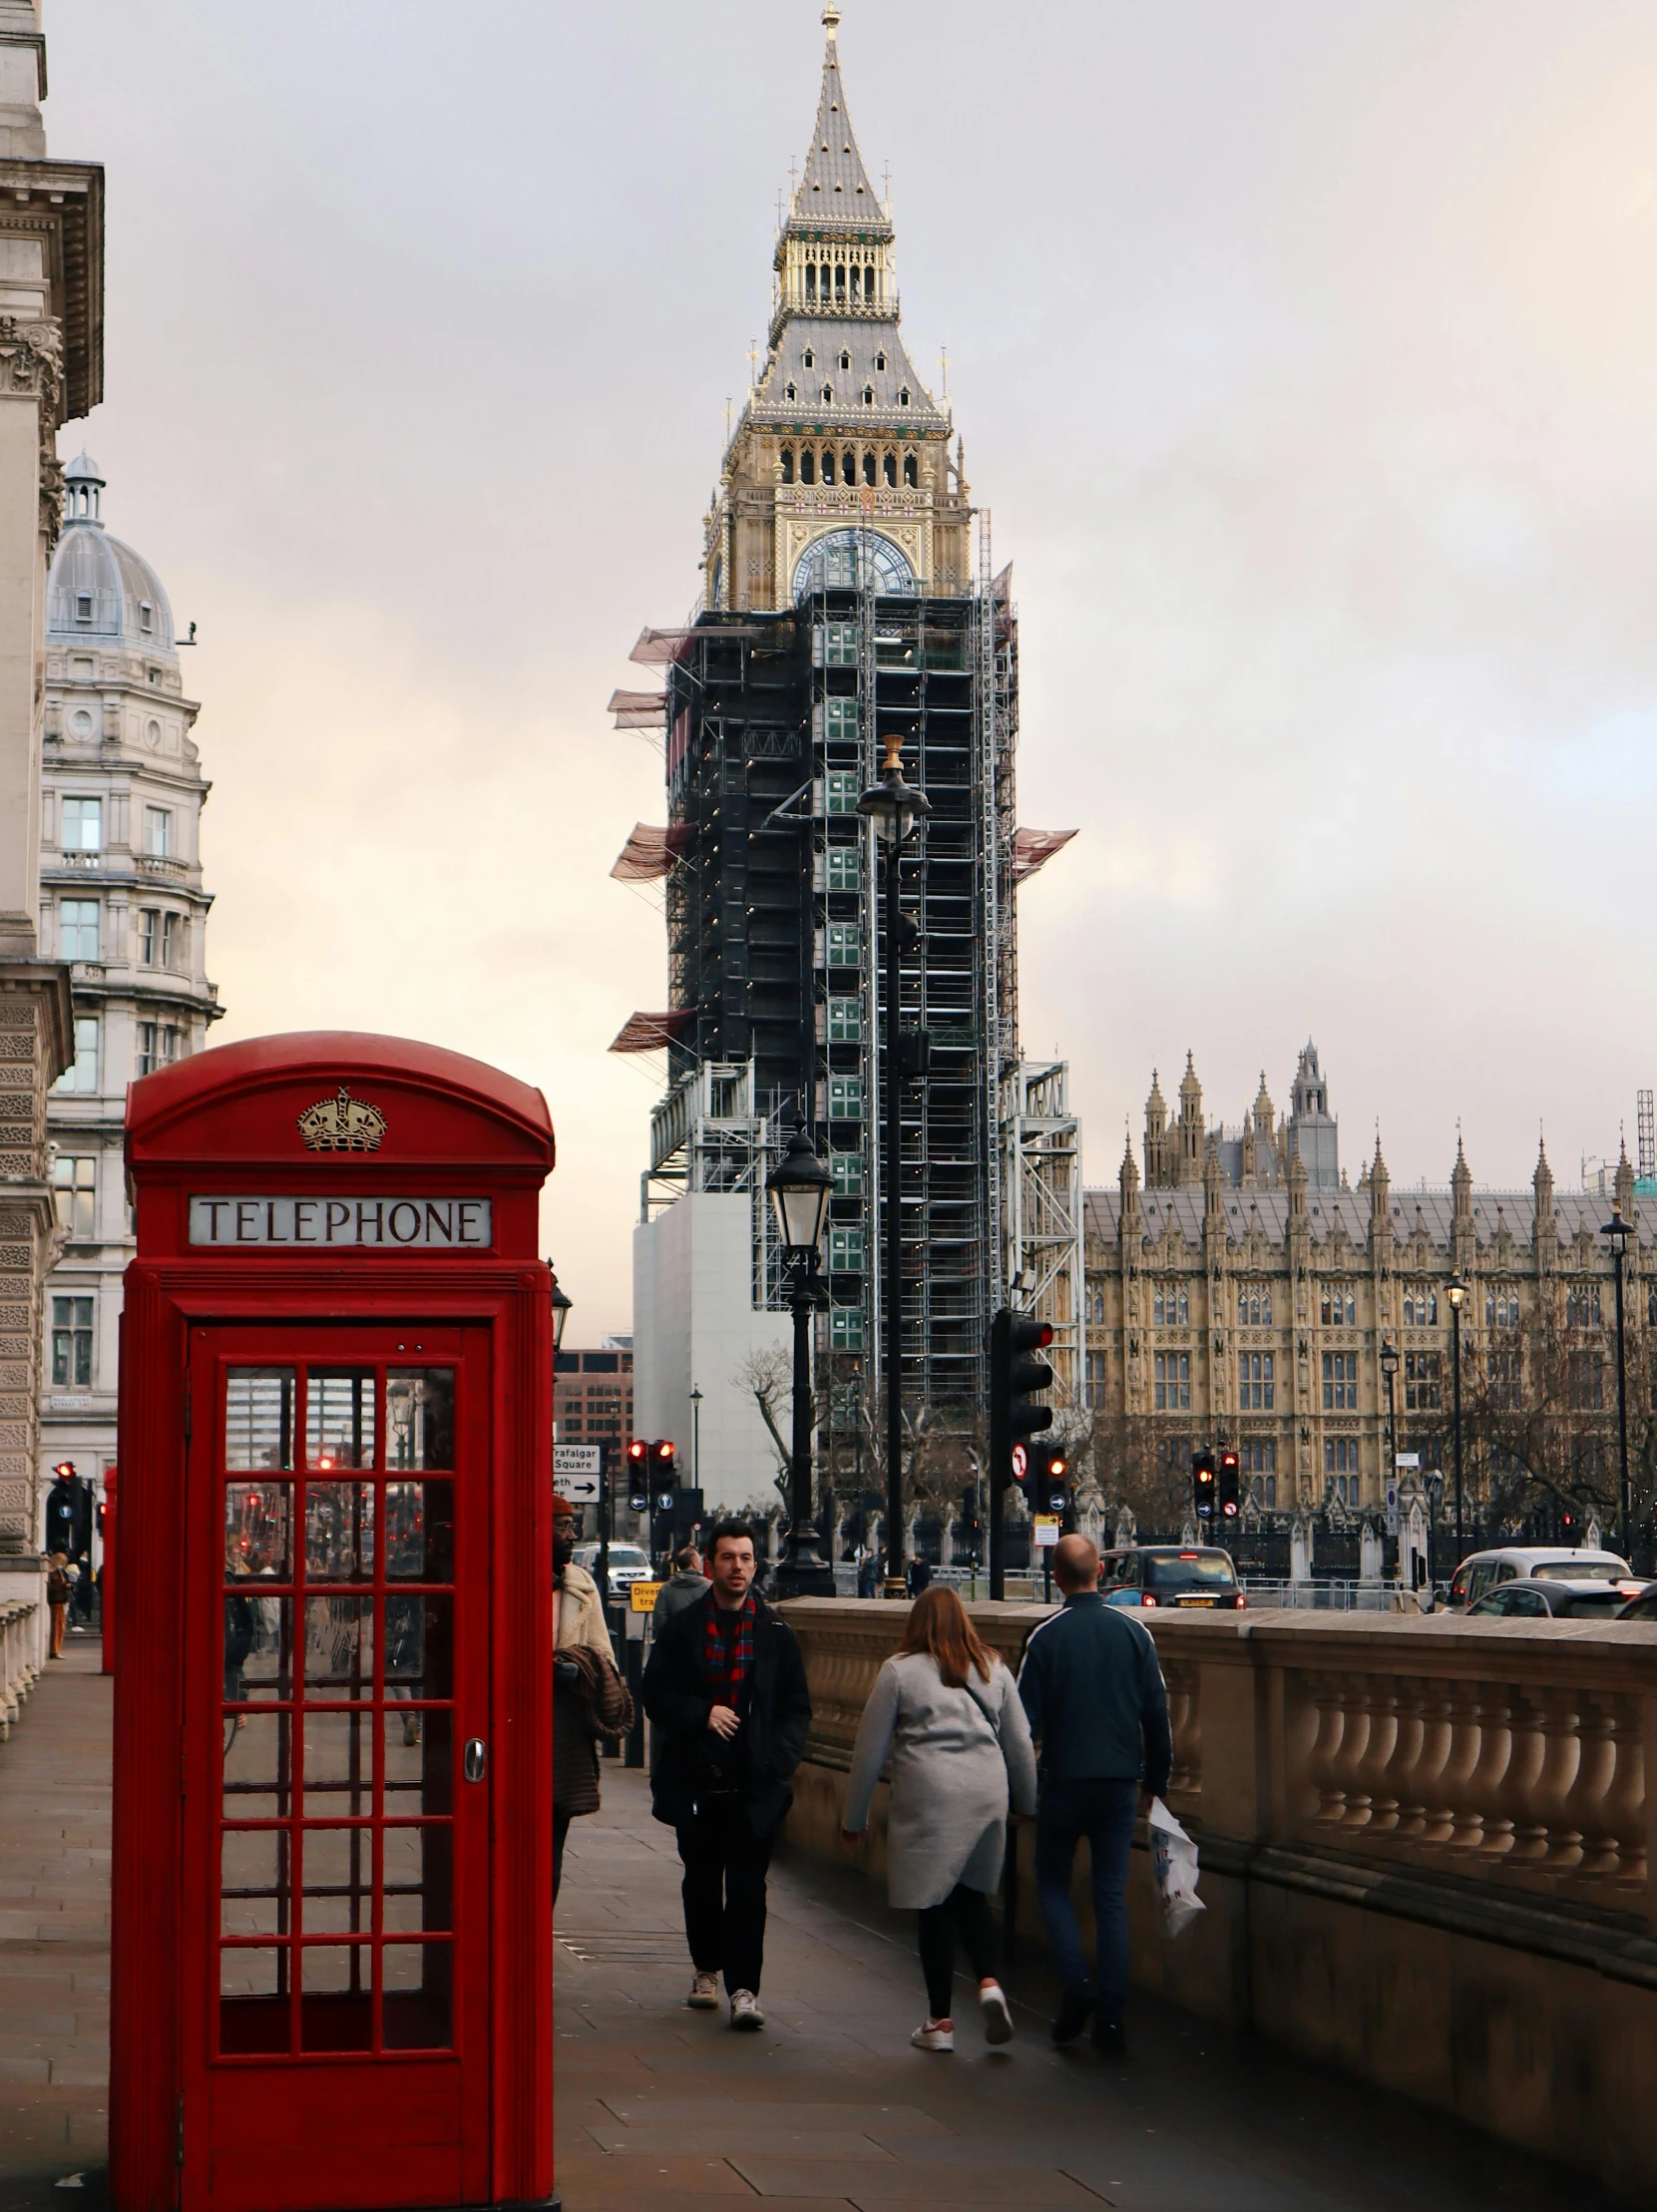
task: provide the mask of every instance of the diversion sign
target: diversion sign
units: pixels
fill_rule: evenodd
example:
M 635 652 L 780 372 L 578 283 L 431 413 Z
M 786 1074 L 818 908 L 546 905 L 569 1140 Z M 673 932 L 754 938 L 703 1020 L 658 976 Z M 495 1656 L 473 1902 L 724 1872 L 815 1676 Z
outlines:
M 242 1248 L 254 1247 L 488 1250 L 493 1244 L 492 1200 L 488 1197 L 193 1196 L 190 1197 L 189 1242 L 194 1247 Z

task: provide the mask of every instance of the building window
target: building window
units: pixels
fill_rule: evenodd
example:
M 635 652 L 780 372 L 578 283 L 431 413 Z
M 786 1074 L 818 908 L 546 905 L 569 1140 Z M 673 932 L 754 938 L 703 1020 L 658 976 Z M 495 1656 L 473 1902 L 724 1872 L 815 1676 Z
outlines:
M 152 603 L 141 601 L 139 611 L 141 633 L 148 635 L 152 634 L 154 628 Z
M 139 910 L 139 934 L 140 964 L 147 966 L 157 965 L 161 947 L 161 913 L 159 909 L 144 908 Z
M 860 1308 L 833 1308 L 830 1317 L 830 1349 L 837 1353 L 860 1354 L 865 1350 L 864 1316 Z
M 792 448 L 786 447 L 781 450 L 780 463 L 780 479 L 785 484 L 792 484 L 794 480 L 794 454 Z M 791 387 L 788 395 L 791 399 L 793 395 Z
M 852 365 L 851 357 L 848 350 L 842 349 L 839 358 L 839 366 L 844 371 L 849 371 Z
M 1085 1357 L 1084 1397 L 1086 1406 L 1091 1409 L 1097 1409 L 1105 1405 L 1106 1377 L 1106 1355 L 1101 1352 L 1086 1352 Z
M 1270 1353 L 1241 1353 L 1239 1357 L 1239 1411 L 1275 1410 L 1274 1355 Z
M 823 403 L 832 405 L 833 401 L 833 388 L 831 384 L 825 383 L 821 390 L 821 396 Z M 831 465 L 831 457 L 825 455 L 825 482 L 832 482 Z
M 1437 1411 L 1440 1407 L 1441 1354 L 1436 1353 L 1406 1353 L 1404 1361 L 1406 1411 Z
M 96 900 L 64 900 L 61 905 L 60 955 L 65 961 L 97 963 L 100 959 L 100 903 Z
M 62 800 L 62 848 L 66 851 L 101 852 L 103 845 L 103 819 L 101 798 L 66 796 Z
M 910 452 L 904 456 L 904 484 L 910 489 L 918 488 L 918 463 L 916 453 Z
M 1359 1466 L 1359 1448 L 1357 1439 L 1347 1438 L 1335 1438 L 1325 1440 L 1325 1474 L 1357 1475 Z
M 181 1033 L 177 1026 L 152 1022 L 140 1022 L 138 1026 L 138 1075 L 146 1076 L 174 1063 L 180 1057 Z
M 1358 1410 L 1357 1354 L 1353 1353 L 1325 1353 L 1322 1358 L 1323 1406 L 1326 1411 Z
M 1519 1411 L 1522 1407 L 1522 1369 L 1521 1354 L 1517 1351 L 1502 1351 L 1489 1354 L 1488 1370 L 1490 1403 L 1495 1411 Z
M 825 811 L 829 816 L 855 814 L 859 794 L 859 778 L 855 772 L 830 771 L 825 778 Z
M 1275 1475 L 1255 1477 L 1251 1485 L 1251 1494 L 1256 1507 L 1268 1510 L 1276 1509 L 1277 1495 Z
M 836 1077 L 829 1080 L 829 1119 L 834 1120 L 857 1120 L 863 1117 L 863 1083 L 860 1077 Z
M 73 1238 L 84 1239 L 92 1237 L 95 1231 L 96 1155 L 67 1156 L 60 1154 L 53 1160 L 51 1179 L 56 1217 L 59 1225 Z
M 1487 1286 L 1485 1297 L 1485 1325 L 1489 1328 L 1516 1328 L 1519 1324 L 1519 1298 L 1516 1286 L 1506 1285 Z M 1652 1318 L 1657 1321 L 1657 1312 Z
M 1605 1363 L 1597 1351 L 1572 1353 L 1569 1363 L 1570 1398 L 1575 1410 L 1598 1413 L 1604 1410 L 1604 1383 Z
M 802 356 L 802 366 L 808 370 L 814 367 L 814 350 L 809 346 L 804 349 Z
M 841 1152 L 831 1155 L 835 1197 L 858 1198 L 863 1194 L 863 1162 L 860 1154 L 853 1152 Z
M 1601 1294 L 1598 1284 L 1578 1283 L 1567 1287 L 1565 1314 L 1566 1326 L 1580 1328 L 1601 1326 Z
M 860 887 L 860 854 L 857 845 L 838 845 L 829 847 L 826 857 L 826 882 L 829 892 L 855 892 Z
M 1438 1320 L 1436 1288 L 1426 1285 L 1410 1285 L 1405 1288 L 1403 1303 L 1404 1326 L 1435 1326 Z
M 875 368 L 878 373 L 885 373 L 887 366 L 887 357 L 883 349 L 875 354 Z
M 1321 1288 L 1320 1303 L 1320 1317 L 1323 1326 L 1352 1327 L 1357 1326 L 1355 1290 L 1340 1285 L 1326 1284 Z
M 824 703 L 824 731 L 826 743 L 855 743 L 858 739 L 858 703 L 856 698 L 851 696 L 828 697 Z
M 1247 1475 L 1275 1474 L 1275 1439 L 1243 1441 L 1239 1447 L 1241 1473 Z
M 146 806 L 146 852 L 155 857 L 169 857 L 173 850 L 173 812 L 166 807 Z
M 1093 1325 L 1102 1327 L 1105 1319 L 1105 1303 L 1103 1290 L 1096 1290 L 1092 1292 L 1087 1316 Z
M 1186 1353 L 1156 1353 L 1154 1357 L 1153 1392 L 1154 1411 L 1190 1410 L 1190 1355 Z
M 895 488 L 898 482 L 896 453 L 887 450 L 882 459 L 882 474 L 884 483 L 889 487 Z
M 898 398 L 900 406 L 907 407 L 911 404 L 911 396 L 908 386 L 900 387 Z
M 816 463 L 814 450 L 808 448 L 801 451 L 799 466 L 801 484 L 805 486 L 813 486 L 816 480 Z M 796 396 L 794 386 L 789 386 L 788 396 L 791 400 Z
M 860 930 L 858 924 L 829 924 L 826 930 L 827 948 L 827 964 L 830 968 L 858 966 L 861 955 Z
M 1157 1326 L 1187 1326 L 1189 1322 L 1189 1302 L 1187 1288 L 1174 1284 L 1155 1284 L 1152 1295 L 1152 1323 Z
M 76 609 L 75 620 L 78 627 L 90 627 L 93 619 L 93 595 L 89 593 L 76 594 Z
M 92 1381 L 93 1299 L 89 1296 L 55 1297 L 53 1301 L 52 1357 L 52 1378 L 54 1386 L 89 1387 Z
M 97 1017 L 77 1016 L 75 1020 L 75 1059 L 59 1078 L 53 1088 L 55 1093 L 96 1093 L 99 1087 L 99 1025 Z
M 1237 1303 L 1238 1326 L 1271 1326 L 1273 1318 L 1271 1288 L 1263 1284 L 1239 1285 Z
M 851 1044 L 861 1042 L 861 1001 L 852 997 L 835 997 L 828 1002 L 827 1028 L 828 1041 L 832 1044 Z
M 185 916 L 170 911 L 162 916 L 161 965 L 172 970 L 185 965 L 184 950 L 187 940 L 187 925 Z
M 832 1273 L 862 1272 L 864 1264 L 864 1232 L 861 1226 L 831 1226 L 829 1237 L 829 1266 Z
M 867 407 L 872 407 L 875 403 L 875 393 L 872 385 L 865 385 L 863 392 L 863 404 Z M 868 459 L 870 475 L 868 480 L 873 481 L 873 460 L 871 455 Z

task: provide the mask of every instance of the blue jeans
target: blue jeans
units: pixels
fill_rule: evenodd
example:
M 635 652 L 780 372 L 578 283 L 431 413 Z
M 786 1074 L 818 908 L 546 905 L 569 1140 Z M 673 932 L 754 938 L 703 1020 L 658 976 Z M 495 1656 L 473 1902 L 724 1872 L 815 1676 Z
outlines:
M 1128 1930 L 1124 1892 L 1139 1791 L 1139 1782 L 1097 1779 L 1065 1781 L 1043 1778 L 1037 1813 L 1035 1857 L 1037 1892 L 1049 1942 L 1066 1990 L 1087 1981 L 1087 1967 L 1070 1893 L 1072 1866 L 1077 1845 L 1084 1837 L 1089 1847 L 1097 1952 L 1098 2018 L 1113 2024 L 1120 2023 L 1127 1986 Z

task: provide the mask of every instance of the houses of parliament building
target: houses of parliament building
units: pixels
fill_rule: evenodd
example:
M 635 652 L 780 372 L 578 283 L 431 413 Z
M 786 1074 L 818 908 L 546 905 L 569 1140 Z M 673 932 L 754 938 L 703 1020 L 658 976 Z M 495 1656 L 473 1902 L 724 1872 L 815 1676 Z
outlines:
M 1240 1128 L 1207 1123 L 1196 1070 L 1189 1059 L 1173 1116 L 1154 1075 L 1145 1112 L 1141 1170 L 1128 1143 L 1114 1190 L 1090 1190 L 1085 1207 L 1085 1396 L 1094 1424 L 1096 1479 L 1109 1491 L 1112 1454 L 1136 1435 L 1171 1472 L 1200 1444 L 1236 1443 L 1247 1491 L 1263 1510 L 1363 1510 L 1381 1505 L 1388 1457 L 1384 1345 L 1399 1353 L 1393 1388 L 1398 1452 L 1423 1447 L 1422 1472 L 1443 1463 L 1451 1399 L 1451 1278 L 1461 1279 L 1462 1373 L 1521 1403 L 1535 1346 L 1551 1328 L 1569 1332 L 1577 1403 L 1594 1414 L 1615 1413 L 1613 1289 L 1604 1195 L 1558 1193 L 1543 1146 L 1528 1190 L 1479 1190 L 1459 1142 L 1447 1186 L 1395 1190 L 1379 1142 L 1349 1186 L 1315 1045 L 1300 1055 L 1289 1113 L 1279 1118 L 1264 1082 Z M 1654 1324 L 1653 1219 L 1641 1219 L 1634 1172 L 1625 1155 L 1617 1172 L 1614 1203 L 1630 1226 L 1626 1307 L 1630 1376 L 1647 1372 L 1637 1339 Z

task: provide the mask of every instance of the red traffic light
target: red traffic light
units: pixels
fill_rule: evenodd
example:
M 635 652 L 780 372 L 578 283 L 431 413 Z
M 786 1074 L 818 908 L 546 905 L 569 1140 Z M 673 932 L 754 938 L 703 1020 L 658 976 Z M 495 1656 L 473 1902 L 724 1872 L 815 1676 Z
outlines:
M 642 1466 L 648 1455 L 648 1446 L 643 1439 L 633 1439 L 628 1442 L 626 1449 L 626 1458 L 629 1466 L 637 1467 Z
M 652 1447 L 655 1457 L 660 1460 L 671 1462 L 675 1457 L 675 1444 L 669 1440 L 657 1440 Z

